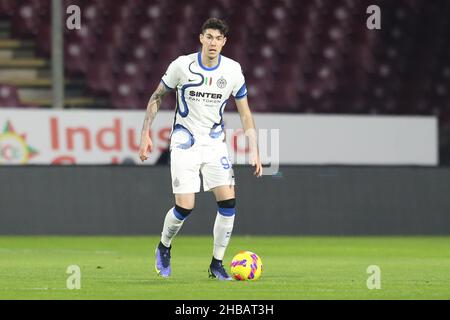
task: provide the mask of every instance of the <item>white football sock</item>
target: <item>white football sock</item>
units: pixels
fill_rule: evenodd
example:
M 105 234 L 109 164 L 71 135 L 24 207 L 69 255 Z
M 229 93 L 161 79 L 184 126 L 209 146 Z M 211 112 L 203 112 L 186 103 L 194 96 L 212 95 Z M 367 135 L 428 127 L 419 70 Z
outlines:
M 161 239 L 162 244 L 167 247 L 170 247 L 172 241 L 175 236 L 183 225 L 184 221 L 177 218 L 174 213 L 175 208 L 171 208 L 167 213 L 165 218 L 164 223 Z
M 225 216 L 217 212 L 216 220 L 215 221 L 213 235 L 214 233 L 214 242 L 213 257 L 218 260 L 223 260 L 227 246 L 228 246 L 233 228 L 235 215 L 229 216 Z

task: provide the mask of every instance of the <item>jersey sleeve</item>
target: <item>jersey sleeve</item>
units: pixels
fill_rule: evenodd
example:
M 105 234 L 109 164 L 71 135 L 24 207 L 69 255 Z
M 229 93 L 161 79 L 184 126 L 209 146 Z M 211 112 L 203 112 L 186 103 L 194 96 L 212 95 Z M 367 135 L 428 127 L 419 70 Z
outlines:
M 163 76 L 161 80 L 166 87 L 171 90 L 175 89 L 177 86 L 179 82 L 179 69 L 178 64 L 179 58 L 171 62 L 167 70 Z
M 233 89 L 232 94 L 235 98 L 236 99 L 241 99 L 247 96 L 247 91 L 244 74 L 240 65 L 238 65 L 239 67 Z

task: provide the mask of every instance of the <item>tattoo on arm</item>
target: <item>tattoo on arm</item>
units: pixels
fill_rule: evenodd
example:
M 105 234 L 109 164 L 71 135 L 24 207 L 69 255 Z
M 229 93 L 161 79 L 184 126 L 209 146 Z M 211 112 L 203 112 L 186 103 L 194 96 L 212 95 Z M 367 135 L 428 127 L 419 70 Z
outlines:
M 160 84 L 152 95 L 148 103 L 146 112 L 142 131 L 144 132 L 149 130 L 151 125 L 155 119 L 156 115 L 160 108 L 163 99 L 170 91 L 165 88 L 162 84 Z

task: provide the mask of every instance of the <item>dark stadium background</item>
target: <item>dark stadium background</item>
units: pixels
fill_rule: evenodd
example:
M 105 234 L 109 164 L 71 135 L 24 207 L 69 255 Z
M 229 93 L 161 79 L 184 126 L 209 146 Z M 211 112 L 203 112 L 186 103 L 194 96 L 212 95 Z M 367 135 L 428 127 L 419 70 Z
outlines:
M 207 1 L 203 0 L 184 1 L 166 0 L 143 1 L 74 0 L 64 2 L 65 7 L 75 4 L 82 9 L 82 29 L 77 31 L 65 30 L 64 36 L 67 108 L 145 109 L 148 99 L 168 64 L 180 54 L 198 51 L 198 36 L 202 22 L 211 16 L 223 18 L 230 24 L 231 30 L 223 54 L 235 59 L 242 64 L 247 80 L 251 105 L 254 112 L 315 113 L 324 114 L 365 114 L 438 115 L 440 126 L 440 165 L 450 165 L 450 45 L 450 6 L 448 1 L 400 0 L 394 1 L 343 0 L 333 1 L 307 0 L 244 1 L 228 0 Z M 48 66 L 51 52 L 50 0 L 0 0 L 0 28 L 2 35 L 23 41 L 18 51 L 26 56 L 30 53 L 25 49 L 32 48 L 33 56 L 28 58 L 43 59 L 43 64 Z M 9 83 L 3 79 L 0 86 L 6 93 L 0 96 L 0 106 L 22 106 L 26 108 L 49 108 L 51 103 L 50 97 L 43 95 L 37 99 L 21 98 L 21 89 L 50 89 L 41 82 L 31 83 Z M 365 26 L 367 17 L 366 8 L 373 3 L 382 6 L 382 30 L 368 30 Z M 164 102 L 163 109 L 173 110 L 174 99 L 173 95 Z M 46 79 L 46 68 L 36 63 L 36 68 L 42 68 L 42 79 Z
M 144 1 L 75 0 L 62 2 L 62 22 L 64 46 L 65 110 L 141 110 L 143 115 L 149 98 L 170 62 L 180 55 L 199 51 L 198 37 L 202 23 L 209 17 L 223 18 L 231 27 L 223 54 L 240 62 L 246 77 L 250 106 L 255 114 L 306 114 L 369 115 L 375 117 L 386 115 L 421 115 L 438 116 L 440 169 L 415 167 L 387 168 L 362 168 L 295 167 L 281 169 L 282 174 L 257 184 L 251 180 L 248 168 L 237 168 L 243 190 L 251 194 L 238 203 L 247 211 L 259 211 L 264 220 L 259 228 L 270 230 L 272 207 L 281 202 L 280 218 L 275 233 L 347 234 L 406 233 L 445 233 L 448 229 L 448 183 L 444 167 L 450 164 L 450 1 L 407 0 L 387 1 L 345 0 L 328 1 L 316 0 L 248 0 L 186 1 L 164 0 Z M 34 201 L 31 212 L 20 201 L 21 195 L 12 187 L 2 190 L 2 233 L 41 234 L 52 233 L 159 233 L 159 224 L 154 222 L 155 216 L 146 216 L 139 201 L 152 200 L 154 213 L 164 212 L 173 201 L 166 167 L 141 169 L 137 173 L 132 167 L 120 169 L 38 168 L 3 168 L 4 176 Z M 0 77 L 0 106 L 35 110 L 52 108 L 52 20 L 50 0 L 0 0 Z M 64 20 L 71 15 L 64 12 L 72 4 L 81 8 L 81 30 L 68 30 Z M 381 30 L 367 29 L 368 9 L 373 3 L 381 7 Z M 283 227 L 295 209 L 303 213 L 306 222 Z M 255 197 L 271 197 L 275 187 L 282 194 L 269 205 L 249 201 Z M 255 229 L 250 216 L 235 230 L 252 233 Z M 187 233 L 205 233 L 205 225 L 193 223 L 185 228 Z M 197 202 L 199 211 L 215 210 L 214 203 L 206 200 Z M 163 101 L 162 110 L 174 110 L 174 94 Z M 142 178 L 144 170 L 150 177 L 159 176 L 164 183 L 155 185 Z M 16 76 L 24 72 L 36 72 L 37 78 L 25 80 Z M 61 214 L 75 221 L 70 225 L 53 218 Z M 130 209 L 132 217 L 123 222 L 122 212 Z M 23 218 L 32 216 L 36 223 L 20 224 Z M 163 155 L 158 163 L 167 163 L 167 154 Z M 232 101 L 226 110 L 237 111 Z M 101 198 L 110 201 L 107 211 Z M 90 197 L 92 190 L 96 190 L 98 197 Z M 20 184 L 24 179 L 29 182 L 25 188 Z M 356 194 L 346 194 L 345 190 L 355 190 Z M 126 178 L 138 174 L 135 180 Z M 43 181 L 50 185 L 42 189 Z M 292 189 L 297 196 L 289 196 Z

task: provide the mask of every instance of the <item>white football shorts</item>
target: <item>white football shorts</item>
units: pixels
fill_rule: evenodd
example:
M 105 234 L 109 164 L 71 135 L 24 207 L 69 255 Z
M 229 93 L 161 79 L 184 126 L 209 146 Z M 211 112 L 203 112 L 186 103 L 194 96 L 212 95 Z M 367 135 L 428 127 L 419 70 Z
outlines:
M 196 193 L 200 192 L 201 181 L 200 172 L 203 179 L 203 189 L 205 192 L 219 186 L 226 186 L 235 185 L 235 179 L 231 161 L 229 157 L 227 146 L 225 142 L 208 139 L 198 139 L 189 141 L 194 138 L 183 130 L 178 130 L 172 134 L 170 150 L 170 161 L 173 194 Z

